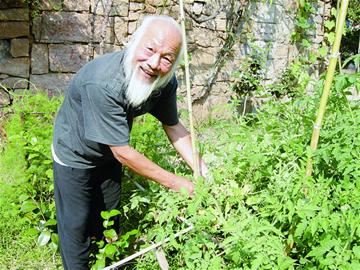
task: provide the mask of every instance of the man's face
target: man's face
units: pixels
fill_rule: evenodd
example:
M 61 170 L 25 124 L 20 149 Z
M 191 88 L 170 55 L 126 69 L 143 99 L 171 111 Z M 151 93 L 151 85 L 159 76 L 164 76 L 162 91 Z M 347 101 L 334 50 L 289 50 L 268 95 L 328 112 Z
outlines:
M 181 45 L 181 35 L 175 27 L 171 25 L 161 25 L 161 21 L 155 21 L 150 25 L 138 44 L 134 54 L 133 65 L 134 65 L 137 78 L 146 83 L 152 83 L 159 77 L 165 76 L 172 68 L 177 58 Z

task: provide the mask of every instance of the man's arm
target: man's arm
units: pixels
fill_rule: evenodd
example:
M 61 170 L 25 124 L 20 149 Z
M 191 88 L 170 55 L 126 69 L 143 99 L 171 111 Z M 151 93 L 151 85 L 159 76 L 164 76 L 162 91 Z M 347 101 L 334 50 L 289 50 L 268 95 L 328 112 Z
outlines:
M 169 139 L 177 151 L 180 155 L 194 171 L 193 157 L 191 137 L 190 134 L 184 126 L 180 122 L 177 124 L 172 126 L 162 125 Z M 208 170 L 203 160 L 198 156 L 200 168 L 200 175 L 204 177 L 207 175 Z
M 181 188 L 185 188 L 191 196 L 194 190 L 194 184 L 190 181 L 184 177 L 176 175 L 172 173 L 165 170 L 147 158 L 136 150 L 130 146 L 126 145 L 127 146 L 109 146 L 115 158 L 124 165 L 128 167 L 135 172 L 142 176 L 150 179 L 166 187 L 179 192 Z

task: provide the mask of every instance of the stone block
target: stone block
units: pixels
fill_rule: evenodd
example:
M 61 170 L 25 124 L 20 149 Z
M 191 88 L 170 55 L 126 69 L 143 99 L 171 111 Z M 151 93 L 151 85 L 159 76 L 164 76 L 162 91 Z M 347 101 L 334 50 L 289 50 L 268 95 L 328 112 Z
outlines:
M 250 10 L 255 21 L 263 23 L 275 23 L 276 21 L 276 16 L 280 15 L 277 13 L 278 7 L 276 4 L 271 4 L 267 2 L 251 2 L 249 6 L 249 10 Z
M 7 77 L 9 78 L 2 79 L 0 83 L 4 86 L 8 88 L 15 89 L 27 89 L 28 87 L 28 79 L 26 79 L 18 77 Z
M 11 42 L 11 47 L 10 51 L 12 56 L 14 57 L 29 56 L 29 40 L 27 39 L 12 39 Z
M 48 46 L 45 44 L 33 44 L 32 48 L 31 57 L 31 66 L 32 74 L 44 74 L 49 72 L 49 62 L 48 58 L 49 58 L 48 50 Z
M 37 42 L 51 43 L 74 42 L 88 42 L 92 41 L 96 42 L 100 42 L 100 27 L 101 23 L 100 19 L 95 18 L 95 23 L 94 25 L 95 29 L 92 29 L 93 20 L 94 20 L 92 15 L 74 12 L 45 12 L 42 16 L 33 21 L 33 33 Z
M 49 94 L 53 95 L 57 95 L 65 93 L 72 78 L 73 78 L 74 74 L 56 73 L 48 73 L 50 74 L 36 75 L 31 75 L 30 78 L 30 90 L 35 91 L 40 91 L 44 90 L 49 92 Z
M 146 0 L 145 3 L 153 6 L 160 7 L 165 6 L 169 6 L 170 2 L 169 4 L 170 1 L 158 0 Z
M 195 51 L 193 53 L 191 59 L 191 64 L 196 65 L 194 66 L 198 67 L 202 68 L 212 66 L 210 65 L 214 64 L 218 50 L 217 48 L 212 48 L 208 47 L 210 48 L 199 48 Z
M 127 0 L 113 0 L 113 2 L 112 7 L 110 12 L 110 16 L 119 16 L 126 17 L 128 16 L 129 8 L 129 4 Z
M 61 10 L 62 7 L 61 0 L 41 0 L 39 6 L 38 5 L 39 10 L 46 11 L 53 11 L 51 10 L 57 11 Z
M 145 6 L 145 4 L 143 3 L 138 3 L 130 2 L 129 6 L 129 10 L 132 11 L 137 11 L 144 10 Z
M 17 77 L 28 78 L 29 76 L 30 65 L 30 61 L 29 58 L 10 58 L 0 64 L 0 73 L 2 73 Z
M 7 39 L 19 37 L 27 37 L 29 34 L 29 23 L 27 22 L 0 22 L 0 39 Z
M 215 36 L 213 32 L 211 30 L 203 28 L 195 27 L 194 27 L 189 36 L 189 43 L 195 43 L 203 47 L 218 47 L 223 43 L 222 39 Z
M 49 44 L 49 55 L 50 71 L 57 72 L 76 72 L 85 64 L 89 61 L 90 57 L 89 45 L 73 45 L 53 44 Z
M 128 22 L 124 19 L 119 17 L 115 17 L 114 27 L 115 39 L 116 40 L 118 41 L 118 44 L 121 44 L 126 36 L 127 36 L 128 30 Z
M 29 21 L 29 9 L 6 9 L 4 10 L 0 10 L 0 21 Z
M 99 56 L 104 54 L 113 52 L 118 51 L 122 49 L 122 46 L 111 44 L 104 44 L 103 48 L 103 52 L 101 54 L 100 51 L 100 46 L 98 45 L 95 46 L 94 53 L 94 58 L 98 57 Z
M 136 29 L 138 26 L 138 22 L 136 21 L 132 22 L 129 22 L 128 25 L 128 34 L 130 34 L 134 33 Z
M 140 16 L 140 14 L 141 13 L 137 12 L 130 11 L 129 14 L 128 19 L 127 17 L 128 21 L 135 21 L 139 20 Z
M 192 6 L 192 12 L 197 15 L 200 15 L 202 13 L 203 7 L 204 6 L 203 3 L 197 2 L 195 2 Z
M 216 31 L 216 21 L 214 20 L 211 20 L 204 22 L 200 24 L 201 27 L 215 31 Z
M 1 0 L 0 3 L 0 9 L 18 8 L 22 8 L 27 6 L 26 5 L 23 0 Z
M 4 62 L 8 59 L 11 58 L 10 49 L 10 42 L 7 40 L 0 40 L 0 64 Z
M 216 30 L 219 31 L 226 31 L 226 25 L 227 23 L 225 19 L 220 19 L 216 18 L 215 21 L 216 19 Z
M 274 80 L 280 76 L 286 67 L 288 62 L 287 59 L 271 59 L 266 62 L 266 69 L 265 78 L 270 80 Z
M 103 5 L 103 1 L 101 0 L 90 0 L 91 13 L 93 13 L 97 15 L 105 15 L 105 6 Z
M 70 0 L 64 0 L 63 5 L 63 10 L 66 11 L 89 11 L 90 7 L 90 0 L 80 0 L 76 1 Z

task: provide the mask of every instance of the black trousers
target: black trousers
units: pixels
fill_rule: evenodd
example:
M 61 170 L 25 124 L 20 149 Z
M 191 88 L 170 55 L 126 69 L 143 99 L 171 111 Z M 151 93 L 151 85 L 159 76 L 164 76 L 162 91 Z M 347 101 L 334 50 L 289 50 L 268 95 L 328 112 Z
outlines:
M 99 167 L 88 169 L 79 169 L 63 166 L 55 162 L 53 166 L 54 172 L 54 185 L 58 232 L 60 244 L 60 248 L 63 265 L 65 270 L 76 270 L 89 269 L 89 256 L 92 237 L 101 237 L 103 229 L 102 224 L 101 211 L 115 209 L 119 207 L 120 200 L 121 178 L 122 167 L 118 161 L 114 161 Z

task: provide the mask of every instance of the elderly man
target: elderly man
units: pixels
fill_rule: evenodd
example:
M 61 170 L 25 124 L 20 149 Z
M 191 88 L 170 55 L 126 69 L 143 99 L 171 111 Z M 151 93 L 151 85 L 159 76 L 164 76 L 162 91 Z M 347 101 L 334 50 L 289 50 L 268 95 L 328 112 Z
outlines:
M 182 40 L 180 28 L 172 18 L 165 16 L 152 16 L 146 18 L 140 28 L 135 32 L 125 50 L 105 55 L 97 58 L 86 65 L 79 71 L 70 84 L 66 95 L 55 122 L 53 142 L 55 193 L 58 227 L 63 264 L 65 269 L 87 269 L 91 237 L 99 235 L 102 231 L 100 214 L 101 210 L 110 210 L 119 207 L 121 170 L 123 164 L 141 175 L 175 191 L 184 189 L 191 195 L 194 190 L 194 184 L 186 178 L 174 174 L 161 168 L 129 145 L 130 131 L 134 117 L 149 112 L 161 122 L 166 133 L 173 145 L 189 166 L 193 168 L 192 157 L 191 138 L 183 125 L 179 122 L 176 103 L 177 81 L 174 74 L 182 50 Z M 206 173 L 206 165 L 200 160 L 202 175 Z

